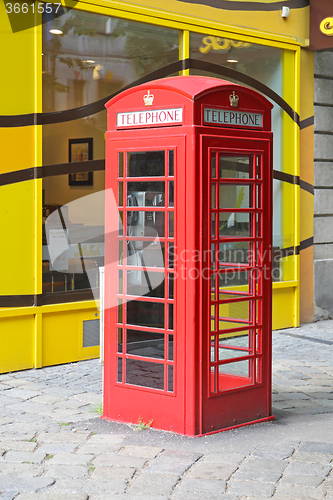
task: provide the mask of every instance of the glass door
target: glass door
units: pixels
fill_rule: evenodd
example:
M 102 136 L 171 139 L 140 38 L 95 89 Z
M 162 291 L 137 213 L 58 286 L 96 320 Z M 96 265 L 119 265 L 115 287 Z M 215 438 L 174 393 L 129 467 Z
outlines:
M 213 405 L 220 405 L 221 396 L 233 396 L 234 415 L 226 415 L 226 425 L 235 425 L 241 419 L 237 413 L 241 410 L 243 415 L 241 390 L 259 388 L 266 384 L 263 372 L 268 360 L 268 311 L 264 312 L 264 308 L 270 308 L 270 293 L 265 296 L 264 289 L 271 281 L 269 256 L 270 244 L 270 222 L 267 218 L 270 212 L 269 188 L 270 182 L 267 159 L 268 155 L 267 147 L 262 148 L 253 141 L 245 147 L 245 143 L 235 139 L 233 145 L 228 141 L 229 148 L 214 147 L 214 143 L 221 145 L 221 141 L 213 140 L 207 149 L 208 198 L 207 213 L 208 221 L 207 241 L 210 257 L 210 279 L 208 295 L 207 347 L 206 357 L 208 376 L 206 395 Z M 221 411 L 225 412 L 224 405 Z

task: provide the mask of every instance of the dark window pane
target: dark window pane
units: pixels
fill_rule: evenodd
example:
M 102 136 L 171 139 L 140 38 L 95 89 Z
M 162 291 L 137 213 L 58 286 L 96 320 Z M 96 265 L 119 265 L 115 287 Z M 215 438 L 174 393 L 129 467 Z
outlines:
M 127 349 L 127 353 L 132 355 L 155 358 L 160 359 L 164 359 L 164 334 L 162 334 L 144 331 L 131 330 L 127 330 L 127 339 L 126 343 Z
M 165 247 L 164 242 L 157 242 L 143 241 L 138 240 L 134 241 L 127 241 L 127 260 L 126 264 L 129 266 L 148 267 L 156 267 L 160 268 L 164 267 Z
M 169 184 L 169 201 L 168 206 L 170 207 L 174 207 L 174 181 L 170 181 Z
M 117 337 L 118 348 L 118 352 L 123 352 L 123 332 L 122 328 L 118 328 L 117 330 L 117 334 L 118 338 Z
M 164 237 L 165 233 L 165 213 L 160 211 L 161 212 L 149 211 L 127 211 L 127 235 L 130 236 L 140 237 L 138 236 L 155 238 L 160 237 Z
M 123 321 L 123 308 L 122 301 L 118 301 L 118 323 L 122 323 Z
M 157 182 L 127 182 L 127 206 L 152 206 L 165 207 L 165 199 L 164 195 L 165 191 L 165 184 L 163 181 Z M 135 196 L 135 199 L 131 198 Z
M 168 366 L 168 392 L 173 392 L 173 366 L 169 365 Z
M 171 273 L 167 276 L 169 276 L 169 298 L 172 299 L 174 298 L 174 274 Z
M 142 177 L 161 176 L 165 176 L 165 151 L 151 151 L 149 152 L 136 152 L 127 154 L 128 164 L 128 177 Z
M 174 176 L 174 152 L 175 151 L 172 150 L 168 151 L 169 161 L 169 175 L 170 177 Z
M 134 300 L 127 303 L 127 324 L 132 324 L 134 325 L 160 328 L 164 328 L 164 304 L 162 303 L 147 302 Z
M 168 312 L 169 310 L 168 317 L 168 328 L 169 330 L 173 330 L 173 304 L 169 304 L 168 307 Z
M 122 382 L 122 358 L 117 358 L 117 380 L 118 382 Z
M 119 177 L 123 177 L 123 167 L 124 153 L 120 152 L 122 153 L 118 153 L 118 175 Z
M 162 364 L 145 361 L 134 359 L 126 359 L 126 383 L 129 384 L 157 389 L 162 390 L 164 389 L 164 365 Z
M 173 335 L 169 335 L 168 350 L 168 360 L 173 360 L 174 341 L 173 339 L 174 339 Z
M 148 296 L 161 298 L 165 298 L 165 277 L 164 273 L 160 273 L 148 271 L 127 270 L 127 294 L 137 296 Z

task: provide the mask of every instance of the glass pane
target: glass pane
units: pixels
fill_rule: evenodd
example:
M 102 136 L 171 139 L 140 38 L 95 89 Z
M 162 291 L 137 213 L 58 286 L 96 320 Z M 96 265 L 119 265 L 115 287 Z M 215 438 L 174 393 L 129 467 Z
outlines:
M 170 181 L 169 184 L 169 202 L 168 206 L 170 207 L 174 207 L 174 181 Z
M 118 292 L 119 294 L 123 294 L 123 272 L 124 271 L 120 270 L 118 272 Z
M 250 226 L 249 222 L 250 218 L 250 213 L 223 212 L 219 212 L 219 235 L 227 237 L 250 237 Z
M 135 300 L 128 302 L 126 307 L 127 311 L 127 324 L 131 324 L 141 326 L 153 327 L 160 328 L 164 328 L 164 304 L 145 301 Z
M 168 335 L 169 340 L 168 345 L 168 360 L 173 360 L 174 358 L 173 354 L 174 348 L 174 336 L 172 335 Z
M 250 157 L 241 157 L 225 156 L 227 157 L 219 156 L 219 178 L 240 178 L 247 179 L 253 177 L 252 172 L 252 158 L 251 161 L 251 169 L 250 166 Z
M 173 273 L 169 273 L 168 275 L 169 281 L 169 289 L 168 287 L 169 292 L 168 297 L 171 299 L 175 298 L 174 297 L 174 275 Z
M 175 151 L 172 150 L 168 151 L 169 165 L 169 175 L 170 177 L 174 176 L 174 152 Z
M 174 238 L 174 212 L 168 212 L 168 218 L 169 234 L 169 238 Z
M 216 157 L 217 153 L 215 152 L 211 154 L 211 176 L 212 178 L 216 178 Z
M 211 336 L 210 347 L 210 359 L 211 363 L 217 362 L 216 361 L 216 338 L 215 336 Z
M 123 241 L 121 240 L 119 241 L 118 242 L 118 259 L 119 265 L 122 265 L 123 263 Z
M 179 31 L 144 23 L 76 10 L 71 10 L 56 19 L 54 8 L 51 14 L 43 13 L 43 111 L 47 112 L 80 107 L 109 96 L 126 85 L 166 65 L 179 59 Z M 61 36 L 49 32 L 54 27 L 55 23 L 62 32 Z M 90 120 L 89 127 L 94 125 Z
M 153 211 L 134 211 L 127 210 L 127 235 L 137 237 L 152 237 L 150 238 L 165 237 L 165 213 L 161 211 L 157 212 Z
M 117 382 L 122 382 L 122 358 L 119 358 L 118 356 L 117 361 Z
M 216 215 L 217 214 L 213 213 L 211 215 L 211 236 L 212 238 L 216 238 Z
M 219 209 L 232 208 L 253 208 L 253 202 L 251 194 L 252 192 L 252 187 L 245 185 L 227 184 L 219 183 Z
M 232 242 L 228 243 L 220 243 L 219 248 L 218 257 L 220 266 L 232 264 L 246 264 L 251 265 L 251 256 L 250 249 L 252 244 L 248 242 L 241 242 L 235 243 Z
M 127 206 L 134 206 L 145 207 L 150 206 L 165 207 L 165 183 L 162 181 L 158 182 L 144 181 L 142 182 L 127 182 Z
M 172 269 L 174 268 L 175 252 L 174 243 L 169 243 L 168 246 L 168 266 L 171 270 Z
M 222 336 L 219 337 L 218 350 L 219 362 L 227 359 L 245 356 L 249 355 L 249 336 L 243 332 L 239 332 L 239 333 L 232 337 L 227 337 L 225 338 Z
M 211 208 L 214 209 L 216 208 L 216 184 L 214 183 L 212 183 L 211 188 Z
M 161 176 L 165 176 L 165 151 L 150 151 L 148 152 L 139 152 L 127 153 L 128 171 L 128 177 L 146 177 Z
M 173 330 L 174 327 L 173 322 L 174 317 L 173 316 L 173 310 L 174 308 L 173 304 L 169 304 L 168 307 L 168 328 L 169 330 Z
M 142 386 L 156 389 L 163 390 L 164 388 L 164 365 L 162 364 L 145 361 L 134 359 L 126 359 L 126 383 L 138 386 Z
M 221 391 L 250 385 L 253 383 L 252 374 L 250 371 L 250 366 L 251 360 L 238 361 L 240 362 L 230 363 L 224 364 L 219 366 L 219 391 Z
M 161 298 L 165 298 L 165 274 L 150 271 L 128 270 L 127 273 L 127 294 L 135 296 L 147 296 Z
M 127 260 L 126 264 L 129 266 L 142 267 L 156 267 L 160 268 L 164 267 L 165 242 L 146 241 L 136 240 L 134 241 L 127 241 Z
M 118 175 L 119 177 L 123 177 L 124 165 L 124 153 L 122 152 L 120 153 L 118 153 Z
M 118 323 L 122 323 L 123 321 L 123 306 L 122 301 L 118 300 Z
M 121 208 L 123 205 L 123 182 L 119 182 L 118 185 L 118 203 Z
M 118 224 L 118 228 L 119 226 L 118 232 L 119 236 L 123 236 L 123 211 L 119 211 Z
M 248 285 L 249 283 L 248 276 L 248 272 L 244 272 L 240 270 L 237 269 L 233 271 L 221 272 L 219 274 L 219 287 L 221 288 L 225 287 L 229 287 L 233 289 L 241 285 Z
M 127 353 L 132 355 L 155 358 L 160 359 L 164 359 L 164 334 L 160 334 L 151 332 L 143 331 L 131 330 L 127 330 L 126 335 L 127 335 L 126 348 Z
M 123 332 L 122 328 L 118 328 L 117 331 L 117 337 L 118 335 L 117 342 L 118 347 L 117 351 L 119 352 L 123 352 Z
M 168 392 L 173 392 L 173 367 L 172 365 L 168 365 Z

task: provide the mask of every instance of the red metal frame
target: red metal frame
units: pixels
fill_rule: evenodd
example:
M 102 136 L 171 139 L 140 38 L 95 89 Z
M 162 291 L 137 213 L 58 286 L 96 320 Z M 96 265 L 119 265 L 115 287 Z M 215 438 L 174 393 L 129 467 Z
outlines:
M 111 305 L 120 300 L 121 306 L 108 308 L 105 312 L 104 418 L 136 423 L 140 416 L 146 422 L 153 420 L 154 427 L 189 435 L 200 435 L 271 419 L 271 261 L 272 181 L 272 135 L 270 131 L 270 103 L 260 95 L 249 89 L 215 79 L 200 77 L 177 77 L 149 83 L 124 92 L 108 103 L 108 125 L 106 153 L 106 188 L 114 193 L 123 222 L 123 234 L 115 234 L 111 203 L 106 205 L 106 303 Z M 129 233 L 127 225 L 128 217 L 152 217 L 152 212 L 164 214 L 165 235 L 159 235 L 159 243 L 165 246 L 165 266 L 157 268 L 134 264 L 118 257 L 120 247 L 125 255 L 128 246 L 152 241 L 152 237 Z M 204 108 L 230 109 L 229 96 L 234 90 L 241 100 L 236 111 L 261 113 L 263 127 L 255 130 L 242 127 L 204 124 Z M 165 200 L 169 200 L 168 189 L 174 182 L 174 206 L 134 206 L 126 199 L 135 182 L 161 182 L 164 186 Z M 117 127 L 117 113 L 142 112 L 141 121 L 148 113 L 171 108 L 182 109 L 182 123 L 128 128 Z M 131 177 L 127 169 L 128 154 L 164 151 L 166 171 L 164 176 Z M 127 295 L 132 277 L 127 281 L 127 271 L 165 273 L 164 297 Z M 214 155 L 231 159 L 237 157 L 249 158 L 249 176 L 226 177 L 212 176 L 211 160 Z M 230 262 L 218 260 L 219 245 L 234 246 L 248 244 L 248 262 Z M 158 355 L 150 356 L 132 348 L 132 339 L 149 338 L 149 334 L 156 335 L 161 348 Z M 220 280 L 229 273 L 241 274 L 252 273 L 247 291 L 236 286 L 222 290 Z M 223 234 L 218 221 L 226 217 L 229 213 L 244 228 L 244 235 Z M 223 199 L 232 190 L 236 193 L 249 192 L 249 206 L 230 206 Z M 149 325 L 150 318 L 143 307 L 155 307 L 163 303 L 164 320 L 157 325 Z M 153 106 L 145 107 L 142 99 L 148 90 L 156 97 Z M 170 176 L 168 168 L 169 151 L 174 151 L 174 175 Z M 174 268 L 168 266 L 169 244 L 174 245 Z M 234 372 L 240 362 L 249 364 L 249 373 Z M 168 234 L 168 216 L 172 213 L 174 217 L 174 234 Z M 173 329 L 167 324 L 169 307 L 173 307 Z M 173 274 L 173 297 L 169 296 L 169 278 Z M 125 370 L 134 363 L 136 372 L 130 376 Z M 212 184 L 215 188 L 216 206 L 212 207 Z M 139 325 L 133 312 L 134 305 L 141 316 Z M 215 292 L 212 296 L 211 277 L 215 275 Z M 171 337 L 173 341 L 173 358 L 168 353 Z M 213 266 L 211 261 L 212 245 L 216 245 Z M 167 374 L 173 369 L 172 388 Z M 221 192 L 223 206 L 219 206 L 219 188 Z M 122 190 L 123 207 L 118 197 Z M 117 168 L 121 159 L 123 172 Z M 244 311 L 233 314 L 239 308 Z M 163 376 L 155 373 L 163 370 Z

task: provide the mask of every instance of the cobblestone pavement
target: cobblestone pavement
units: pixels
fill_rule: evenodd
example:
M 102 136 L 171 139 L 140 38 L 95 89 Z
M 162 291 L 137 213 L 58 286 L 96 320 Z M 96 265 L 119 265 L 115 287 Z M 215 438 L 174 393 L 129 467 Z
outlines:
M 333 321 L 325 321 L 273 333 L 273 407 L 276 421 L 241 428 L 204 437 L 190 438 L 151 429 L 139 431 L 137 427 L 101 420 L 96 412 L 102 401 L 102 368 L 97 360 L 0 375 L 0 500 L 140 500 L 204 500 L 223 499 L 227 500 L 272 498 L 294 500 L 333 499 L 333 365 L 332 361 L 333 339 Z

